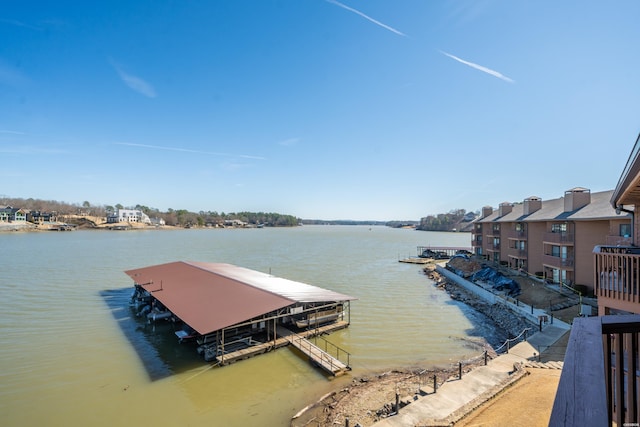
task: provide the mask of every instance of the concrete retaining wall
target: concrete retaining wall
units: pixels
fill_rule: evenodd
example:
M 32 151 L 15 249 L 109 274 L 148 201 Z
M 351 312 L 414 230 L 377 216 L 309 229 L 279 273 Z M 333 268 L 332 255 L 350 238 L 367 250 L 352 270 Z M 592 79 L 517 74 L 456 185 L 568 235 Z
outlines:
M 480 298 L 490 304 L 499 304 L 510 310 L 519 316 L 523 317 L 536 326 L 539 322 L 539 316 L 546 316 L 550 320 L 551 316 L 546 311 L 539 309 L 531 309 L 531 307 L 522 303 L 516 304 L 489 291 L 465 279 L 440 265 L 436 265 L 436 271 L 445 277 L 450 281 L 472 293 Z M 562 328 L 570 329 L 570 325 L 557 319 L 553 319 L 553 324 Z

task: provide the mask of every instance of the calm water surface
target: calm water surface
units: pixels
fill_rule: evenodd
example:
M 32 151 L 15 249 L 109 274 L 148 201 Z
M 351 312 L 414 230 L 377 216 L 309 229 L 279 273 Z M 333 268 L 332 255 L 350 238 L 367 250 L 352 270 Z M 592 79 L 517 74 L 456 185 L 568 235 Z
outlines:
M 350 381 L 355 376 L 397 367 L 444 365 L 479 353 L 466 338 L 484 334 L 478 315 L 433 287 L 417 265 L 399 263 L 397 259 L 415 255 L 417 245 L 470 246 L 469 233 L 432 233 L 382 227 L 346 226 L 309 226 L 286 229 L 137 231 L 126 232 L 82 231 L 63 233 L 0 233 L 4 253 L 0 259 L 0 425 L 7 426 L 255 426 L 287 426 L 293 414 L 326 392 Z M 132 316 L 127 304 L 133 285 L 124 270 L 178 260 L 230 263 L 352 295 L 359 299 L 352 303 L 351 327 L 328 336 L 329 340 L 351 352 L 352 373 L 337 379 L 329 379 L 287 348 L 224 367 L 212 368 L 198 357 L 192 346 L 177 344 L 171 324 L 149 325 Z

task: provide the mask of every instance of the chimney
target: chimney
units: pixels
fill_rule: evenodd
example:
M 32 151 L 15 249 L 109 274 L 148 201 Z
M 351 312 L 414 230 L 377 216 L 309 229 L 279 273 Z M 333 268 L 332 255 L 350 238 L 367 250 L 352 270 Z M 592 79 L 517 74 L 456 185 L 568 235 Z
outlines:
M 590 191 L 589 189 L 578 187 L 565 191 L 564 204 L 564 212 L 569 212 L 574 211 L 583 207 L 587 205 L 591 202 Z
M 482 218 L 485 218 L 489 216 L 493 213 L 493 208 L 490 206 L 486 206 L 482 208 Z
M 499 216 L 501 217 L 511 212 L 513 208 L 513 205 L 510 203 L 508 202 L 504 202 L 499 205 Z
M 542 205 L 542 199 L 536 196 L 531 196 L 524 200 L 523 209 L 523 214 L 525 215 L 529 215 L 541 209 Z

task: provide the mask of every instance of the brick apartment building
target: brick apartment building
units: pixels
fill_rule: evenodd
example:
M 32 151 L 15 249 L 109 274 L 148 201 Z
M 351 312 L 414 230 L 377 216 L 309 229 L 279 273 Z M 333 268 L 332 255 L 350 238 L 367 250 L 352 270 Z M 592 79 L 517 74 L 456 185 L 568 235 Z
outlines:
M 488 260 L 543 277 L 549 281 L 570 286 L 588 295 L 596 293 L 593 249 L 599 245 L 629 245 L 632 241 L 632 216 L 629 212 L 615 209 L 611 203 L 614 190 L 591 193 L 589 189 L 578 187 L 565 191 L 563 197 L 545 201 L 538 197 L 529 197 L 519 203 L 502 202 L 496 211 L 490 207 L 483 208 L 481 217 L 475 222 L 472 233 L 472 245 L 474 254 L 482 256 Z

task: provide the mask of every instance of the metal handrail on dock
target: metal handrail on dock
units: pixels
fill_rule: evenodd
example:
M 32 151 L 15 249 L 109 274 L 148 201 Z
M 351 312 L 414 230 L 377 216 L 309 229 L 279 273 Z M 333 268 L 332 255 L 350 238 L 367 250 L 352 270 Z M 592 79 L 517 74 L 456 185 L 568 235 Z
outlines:
M 300 350 L 319 366 L 336 376 L 343 374 L 349 367 L 339 360 L 317 346 L 305 338 L 295 334 L 287 336 L 287 338 L 291 344 Z
M 346 360 L 346 365 L 350 370 L 350 353 L 342 348 L 332 343 L 323 337 L 318 335 L 313 336 L 315 345 L 317 345 L 317 340 L 320 339 L 324 342 L 324 351 L 331 355 L 331 353 L 328 348 L 330 346 L 331 349 L 335 349 L 336 354 L 335 358 L 341 361 L 340 355 L 340 351 L 347 355 L 346 356 L 347 362 Z

